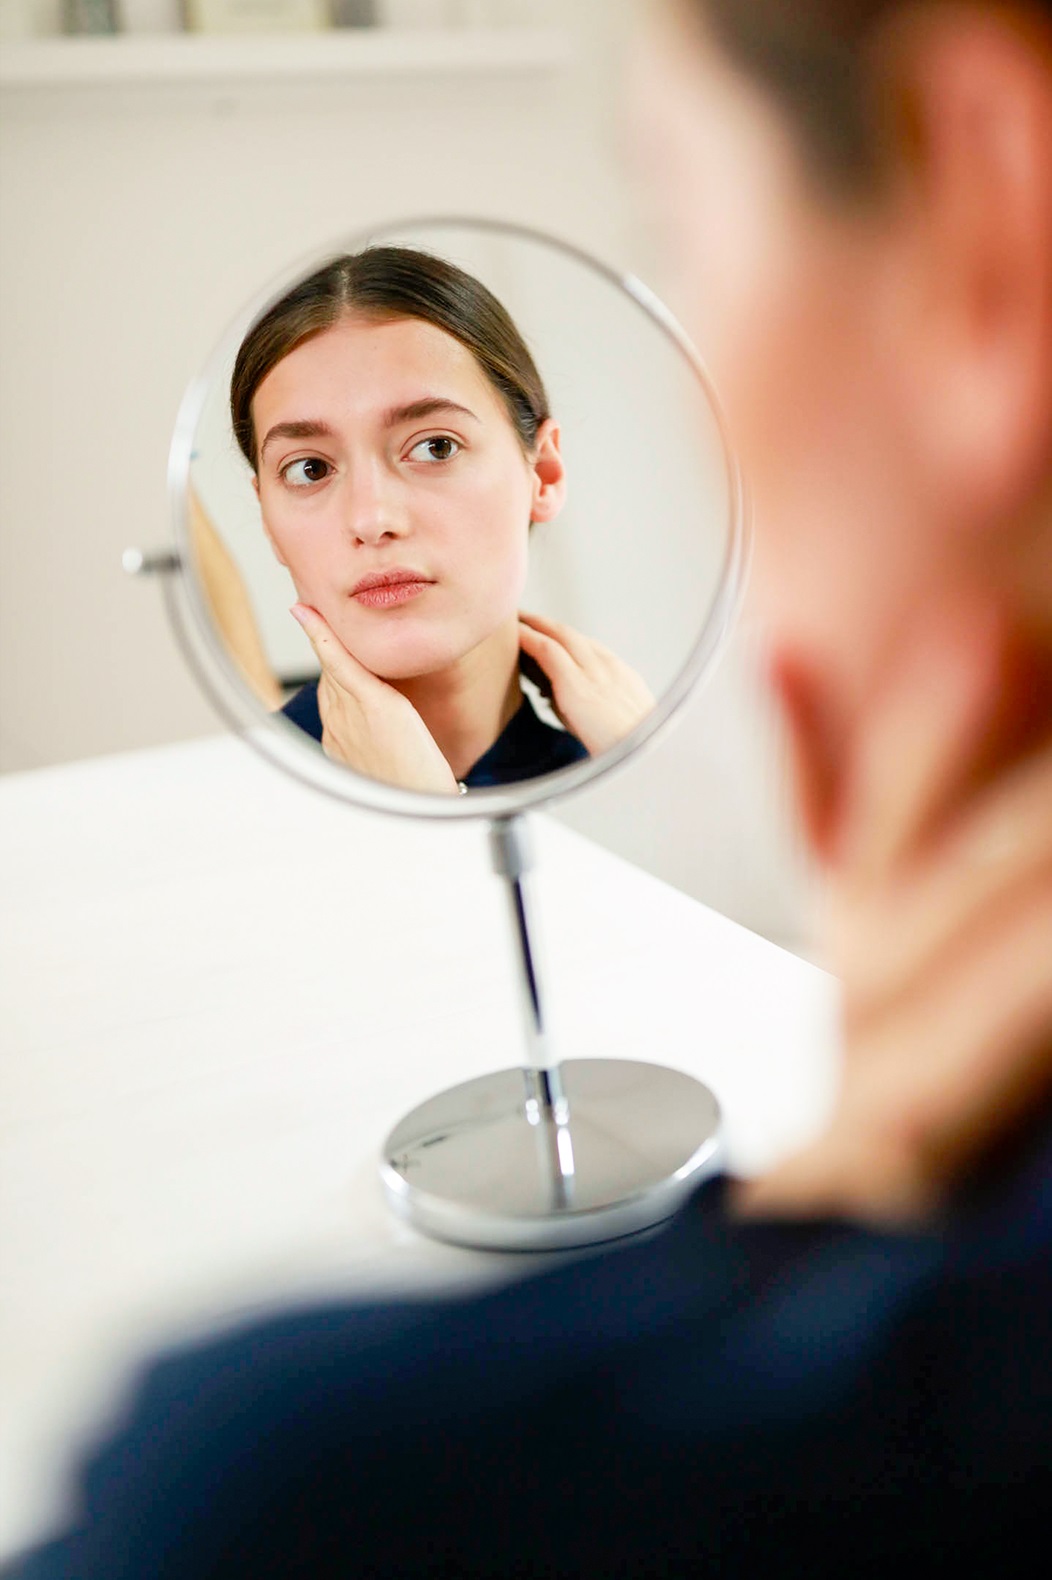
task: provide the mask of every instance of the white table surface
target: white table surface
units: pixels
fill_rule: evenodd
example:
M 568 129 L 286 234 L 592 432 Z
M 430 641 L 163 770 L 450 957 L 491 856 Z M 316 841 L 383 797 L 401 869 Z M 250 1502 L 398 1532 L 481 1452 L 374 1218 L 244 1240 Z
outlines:
M 72 1456 L 118 1406 L 144 1356 L 212 1326 L 320 1296 L 448 1288 L 507 1273 L 522 1262 L 428 1242 L 387 1214 L 375 1171 L 383 1135 L 409 1107 L 449 1083 L 520 1062 L 521 1040 L 504 900 L 490 869 L 482 825 L 434 826 L 361 814 L 284 779 L 235 740 L 211 740 L 0 779 L 2 1090 L 0 1094 L 0 1479 L 0 1555 L 37 1536 L 61 1513 Z M 545 818 L 536 820 L 536 890 L 555 1044 L 568 1055 L 646 1058 L 676 1066 L 709 1081 L 724 1106 L 729 1163 L 753 1172 L 820 1124 L 835 1082 L 835 986 L 827 976 Z

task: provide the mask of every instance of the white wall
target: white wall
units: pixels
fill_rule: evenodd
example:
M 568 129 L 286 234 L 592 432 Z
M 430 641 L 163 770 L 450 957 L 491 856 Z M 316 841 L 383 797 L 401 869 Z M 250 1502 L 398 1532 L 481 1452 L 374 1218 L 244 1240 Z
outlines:
M 415 212 L 455 211 L 507 217 L 555 230 L 621 265 L 637 268 L 646 251 L 617 155 L 618 67 L 626 8 L 600 0 L 563 0 L 554 10 L 574 38 L 566 68 L 544 72 L 392 76 L 321 83 L 205 88 L 6 88 L 0 101 L 0 767 L 17 770 L 198 735 L 218 728 L 173 648 L 155 587 L 126 580 L 118 562 L 126 544 L 156 545 L 167 539 L 165 464 L 172 423 L 184 386 L 241 302 L 298 255 L 352 228 Z M 751 690 L 744 644 L 692 705 L 683 726 L 638 765 L 564 809 L 568 820 L 760 931 L 792 941 L 799 931 L 799 882 L 779 821 L 783 776 L 767 719 Z

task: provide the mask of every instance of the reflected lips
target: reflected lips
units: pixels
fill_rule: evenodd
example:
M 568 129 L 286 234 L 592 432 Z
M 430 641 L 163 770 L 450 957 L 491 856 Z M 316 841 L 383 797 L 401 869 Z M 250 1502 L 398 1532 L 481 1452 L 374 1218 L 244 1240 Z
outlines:
M 363 577 L 351 591 L 351 596 L 361 605 L 372 608 L 383 609 L 406 603 L 418 596 L 434 583 L 417 571 L 406 569 L 394 569 L 390 571 L 376 573 Z

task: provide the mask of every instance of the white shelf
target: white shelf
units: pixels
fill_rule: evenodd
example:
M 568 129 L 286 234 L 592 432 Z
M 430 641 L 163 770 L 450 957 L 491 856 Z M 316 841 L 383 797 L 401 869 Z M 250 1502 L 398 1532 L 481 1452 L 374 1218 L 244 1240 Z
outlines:
M 559 28 L 508 28 L 429 31 L 371 29 L 241 37 L 189 35 L 100 38 L 60 38 L 13 42 L 0 46 L 0 88 L 13 89 L 256 82 L 283 80 L 321 80 L 401 74 L 433 75 L 540 72 L 557 70 L 570 58 L 570 36 Z

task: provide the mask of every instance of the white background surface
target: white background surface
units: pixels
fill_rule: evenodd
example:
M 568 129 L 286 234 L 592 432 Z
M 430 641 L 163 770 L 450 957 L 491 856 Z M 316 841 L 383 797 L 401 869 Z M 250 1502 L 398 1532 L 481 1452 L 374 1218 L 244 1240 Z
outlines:
M 283 779 L 234 740 L 177 746 L 9 778 L 0 783 L 0 869 L 5 874 L 0 1008 L 5 1031 L 0 1116 L 3 1410 L 0 1414 L 0 1552 L 37 1535 L 62 1508 L 64 1478 L 72 1451 L 115 1407 L 138 1359 L 203 1327 L 316 1295 L 441 1286 L 508 1273 L 512 1261 L 427 1243 L 386 1214 L 374 1169 L 383 1134 L 412 1105 L 451 1082 L 519 1062 L 521 1048 L 503 894 L 490 874 L 482 826 L 431 827 L 361 815 Z M 834 987 L 823 974 L 546 819 L 539 822 L 536 888 L 555 1042 L 566 1055 L 643 1057 L 707 1079 L 724 1105 L 731 1166 L 758 1169 L 821 1122 L 835 1076 Z

